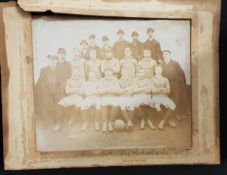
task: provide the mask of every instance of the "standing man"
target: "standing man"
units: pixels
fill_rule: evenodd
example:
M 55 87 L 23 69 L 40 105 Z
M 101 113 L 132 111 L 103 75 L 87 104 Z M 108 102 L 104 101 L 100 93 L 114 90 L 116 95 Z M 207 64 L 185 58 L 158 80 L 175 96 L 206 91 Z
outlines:
M 57 52 L 58 56 L 57 70 L 58 82 L 57 86 L 58 92 L 56 98 L 59 99 L 60 99 L 66 96 L 65 92 L 65 88 L 67 80 L 70 78 L 72 70 L 72 68 L 70 64 L 66 59 L 66 50 L 63 48 L 59 48 Z M 58 115 L 60 116 L 61 120 L 64 118 L 66 110 L 65 112 L 65 109 L 63 107 L 59 106 L 59 111 Z
M 137 59 L 138 62 L 141 58 L 142 60 L 143 54 L 143 43 L 138 40 L 139 36 L 138 32 L 134 31 L 133 33 L 132 31 L 131 38 L 132 36 L 132 41 L 130 45 L 131 50 L 132 52 L 132 56 Z
M 176 109 L 177 117 L 178 119 L 182 118 L 178 115 L 186 112 L 187 106 L 189 106 L 189 104 L 186 104 L 187 98 L 187 91 L 185 74 L 179 63 L 171 58 L 171 51 L 169 50 L 164 50 L 163 53 L 163 60 L 161 64 L 162 68 L 163 68 L 163 72 L 162 74 L 168 79 L 170 83 L 171 91 L 169 95 L 169 97 L 173 100 L 177 107 Z
M 57 66 L 59 73 L 59 80 L 60 78 L 62 88 L 64 89 L 66 84 L 67 79 L 71 76 L 71 67 L 70 63 L 66 60 L 66 50 L 63 48 L 59 48 L 57 52 L 58 56 L 58 61 Z
M 80 57 L 81 57 L 87 60 L 89 59 L 89 53 L 88 46 L 88 42 L 86 40 L 82 40 L 80 43 L 81 49 L 80 53 Z
M 56 55 L 48 55 L 48 59 L 49 65 L 41 69 L 40 76 L 36 85 L 35 86 L 35 105 L 39 108 L 36 108 L 35 113 L 37 115 L 39 124 L 41 122 L 49 122 L 54 125 L 53 126 L 53 130 L 56 131 L 60 129 L 60 120 L 59 109 L 59 105 L 57 105 L 59 98 L 59 86 L 60 81 L 58 78 L 58 73 L 57 66 L 58 56 Z
M 130 43 L 124 39 L 125 32 L 124 34 L 124 32 L 121 28 L 120 31 L 119 29 L 117 33 L 118 37 L 118 40 L 114 43 L 113 48 L 115 58 L 119 60 L 123 58 L 124 56 L 124 52 L 125 48 L 130 46 Z
M 96 36 L 93 34 L 92 33 L 89 37 L 89 42 L 88 49 L 89 53 L 91 49 L 95 49 L 97 54 L 97 58 L 101 59 L 101 51 L 100 47 L 96 45 L 96 41 L 94 40 L 96 40 Z
M 99 84 L 99 90 L 102 95 L 101 100 L 101 112 L 103 120 L 102 131 L 106 133 L 107 129 L 111 132 L 112 130 L 113 132 L 113 121 L 112 119 L 117 115 L 118 111 L 118 99 L 119 87 L 118 80 L 113 74 L 113 70 L 111 69 L 105 69 L 104 72 L 104 78 L 100 79 Z
M 102 42 L 101 55 L 102 59 L 106 58 L 105 57 L 105 51 L 109 48 L 111 47 L 109 43 L 109 39 L 107 35 L 104 35 L 102 38 Z
M 175 127 L 176 125 L 176 123 L 172 121 L 171 122 L 171 118 L 175 117 L 175 110 L 176 106 L 175 104 L 168 96 L 171 90 L 170 88 L 169 80 L 165 77 L 162 74 L 162 67 L 160 66 L 156 66 L 155 69 L 155 75 L 152 79 L 152 96 L 150 104 L 150 106 L 155 108 L 157 112 L 162 112 L 161 104 L 165 108 L 166 108 L 165 112 L 163 113 L 164 115 L 158 126 L 160 130 L 161 129 L 164 129 L 164 126 L 167 121 L 171 127 Z
M 143 69 L 139 69 L 141 70 L 138 70 L 135 81 L 134 80 L 133 95 L 134 107 L 137 112 L 137 115 L 139 115 L 141 119 L 140 128 L 140 129 L 144 129 L 144 128 L 146 124 L 153 130 L 155 129 L 155 127 L 151 120 L 151 117 L 153 117 L 151 114 L 150 102 L 151 100 L 151 89 L 152 87 L 151 80 L 147 79 L 145 75 L 145 73 Z
M 152 58 L 156 60 L 158 62 L 162 59 L 162 55 L 160 43 L 154 38 L 154 31 L 155 33 L 154 29 L 150 28 L 148 28 L 147 31 L 148 38 L 145 42 L 144 44 L 144 48 L 148 48 L 150 50 Z

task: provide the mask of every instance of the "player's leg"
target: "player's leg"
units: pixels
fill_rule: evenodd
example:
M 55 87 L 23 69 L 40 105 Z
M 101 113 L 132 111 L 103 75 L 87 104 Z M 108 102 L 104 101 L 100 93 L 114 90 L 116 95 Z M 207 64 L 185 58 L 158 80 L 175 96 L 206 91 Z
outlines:
M 88 127 L 88 123 L 89 109 L 85 108 L 82 108 L 81 110 L 81 114 L 83 125 L 82 123 L 81 131 L 83 131 Z
M 153 130 L 157 129 L 156 128 L 153 123 L 155 111 L 154 112 L 154 108 L 150 107 L 148 107 L 147 112 L 148 117 L 147 120 L 148 126 Z
M 110 115 L 108 116 L 110 117 L 108 125 L 108 129 L 109 131 L 113 131 L 113 124 L 116 118 L 119 111 L 119 108 L 114 106 L 110 106 L 109 109 L 110 107 L 109 112 Z
M 61 122 L 60 121 L 62 112 L 61 114 L 61 112 L 62 110 L 60 105 L 55 105 L 54 108 L 52 115 L 54 116 L 53 120 L 54 122 L 54 126 L 53 131 L 56 131 L 60 130 L 61 126 Z
M 101 111 L 102 125 L 102 132 L 106 132 L 107 131 L 108 117 L 108 110 L 107 106 L 103 106 L 101 107 Z
M 128 129 L 132 127 L 133 125 L 129 115 L 129 110 L 125 108 L 121 108 L 120 112 L 121 110 L 121 115 L 123 119 L 126 123 L 126 129 Z
M 171 127 L 175 127 L 176 125 L 176 123 L 172 121 L 171 122 L 171 118 L 172 118 L 176 115 L 176 111 L 171 109 L 167 109 L 167 110 L 164 114 L 164 116 L 160 123 L 159 124 L 159 129 L 164 129 L 164 127 L 166 123 L 167 122 Z
M 75 118 L 81 117 L 81 111 L 80 107 L 76 106 L 75 107 L 74 109 L 76 110 L 74 110 L 75 114 L 71 116 L 70 115 L 70 119 L 69 117 L 67 124 L 68 122 L 68 125 L 71 125 L 73 122 Z
M 127 128 L 129 129 L 133 127 L 133 123 L 132 120 L 134 113 L 134 108 L 132 109 L 128 109 L 127 112 L 128 119 L 127 124 Z
M 96 106 L 95 111 L 94 109 L 95 119 L 95 130 L 98 131 L 100 130 L 100 124 L 101 120 L 100 122 L 101 118 L 101 108 Z
M 144 109 L 143 108 L 145 107 L 141 106 L 136 109 L 137 111 L 137 115 L 141 120 L 140 125 L 140 129 L 144 129 L 146 122 L 146 117 L 144 115 Z
M 147 122 L 148 118 L 149 110 L 149 106 L 147 105 L 141 105 L 142 113 L 142 117 L 143 119 L 141 120 L 144 120 L 144 124 L 143 128 L 144 128 Z

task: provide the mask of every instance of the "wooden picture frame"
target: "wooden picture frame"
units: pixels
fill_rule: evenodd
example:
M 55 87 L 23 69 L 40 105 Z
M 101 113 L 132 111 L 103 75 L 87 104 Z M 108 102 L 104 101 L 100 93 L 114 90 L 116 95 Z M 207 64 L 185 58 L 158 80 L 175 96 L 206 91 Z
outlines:
M 141 2 L 128 0 L 123 1 L 101 0 L 74 1 L 70 0 L 66 2 L 62 0 L 19 0 L 18 4 L 12 3 L 0 3 L 0 44 L 2 92 L 3 126 L 4 146 L 4 164 L 6 170 L 80 167 L 113 166 L 158 165 L 183 164 L 220 164 L 219 131 L 219 34 L 220 14 L 221 0 L 188 0 L 184 1 L 174 0 L 145 0 Z M 170 149 L 166 148 L 156 149 L 131 149 L 76 151 L 54 152 L 38 152 L 36 148 L 35 137 L 33 72 L 32 33 L 32 12 L 37 12 L 42 13 L 48 10 L 57 13 L 63 14 L 93 16 L 140 18 L 165 19 L 191 19 L 191 64 L 192 96 L 192 147 L 189 149 Z

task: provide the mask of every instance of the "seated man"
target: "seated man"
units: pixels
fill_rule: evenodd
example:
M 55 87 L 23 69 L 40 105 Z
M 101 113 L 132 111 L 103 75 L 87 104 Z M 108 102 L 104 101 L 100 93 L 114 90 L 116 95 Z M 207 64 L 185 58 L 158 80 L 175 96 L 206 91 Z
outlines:
M 123 114 L 119 116 L 122 117 L 123 117 L 125 121 L 127 124 L 127 129 L 131 128 L 133 125 L 132 121 L 131 121 L 133 117 L 134 108 L 133 97 L 133 85 L 134 79 L 131 79 L 130 76 L 129 72 L 125 71 L 122 71 L 121 73 L 121 77 L 119 80 L 119 90 L 118 103 L 121 110 L 121 114 Z
M 103 125 L 102 130 L 104 133 L 107 129 L 107 126 L 109 131 L 113 131 L 113 123 L 111 122 L 112 116 L 113 118 L 116 114 L 118 110 L 118 91 L 119 89 L 118 80 L 113 74 L 113 70 L 111 69 L 105 69 L 104 72 L 104 78 L 100 79 L 99 83 L 100 93 L 102 94 L 101 105 L 101 111 L 103 119 Z
M 150 106 L 155 108 L 158 112 L 161 112 L 161 105 L 163 105 L 167 110 L 164 115 L 164 117 L 158 125 L 159 129 L 163 129 L 166 122 L 167 120 L 169 124 L 169 125 L 173 127 L 174 127 L 177 125 L 169 119 L 175 115 L 175 110 L 176 106 L 174 102 L 168 97 L 169 92 L 170 94 L 170 89 L 169 80 L 166 78 L 162 76 L 162 67 L 160 66 L 156 66 L 155 69 L 155 75 L 152 79 L 152 96 Z
M 145 73 L 143 69 L 140 69 L 138 73 L 137 74 L 134 84 L 133 90 L 133 94 L 134 106 L 141 116 L 140 117 L 142 118 L 140 126 L 140 129 L 144 129 L 146 123 L 146 121 L 151 129 L 155 129 L 154 125 L 153 124 L 149 118 L 150 110 L 151 91 L 151 85 L 150 80 L 145 77 Z
M 64 106 L 64 107 L 75 106 L 77 113 L 81 112 L 80 111 L 81 103 L 83 99 L 83 85 L 85 80 L 81 76 L 76 69 L 72 71 L 72 73 L 71 78 L 67 80 L 65 91 L 65 92 L 67 95 L 67 96 L 59 101 L 58 104 Z M 74 118 L 71 118 L 68 122 L 68 124 L 71 124 Z M 76 114 L 75 116 L 77 116 Z
M 100 113 L 101 105 L 101 98 L 99 90 L 99 83 L 96 77 L 96 75 L 95 71 L 91 71 L 88 75 L 88 81 L 84 83 L 83 90 L 84 88 L 84 93 L 85 97 L 81 105 L 81 112 L 84 122 L 84 123 L 81 129 L 83 132 L 88 126 L 88 121 L 87 117 L 89 116 L 93 116 L 94 113 L 95 121 L 95 129 L 96 131 L 100 130 L 100 119 L 101 111 Z

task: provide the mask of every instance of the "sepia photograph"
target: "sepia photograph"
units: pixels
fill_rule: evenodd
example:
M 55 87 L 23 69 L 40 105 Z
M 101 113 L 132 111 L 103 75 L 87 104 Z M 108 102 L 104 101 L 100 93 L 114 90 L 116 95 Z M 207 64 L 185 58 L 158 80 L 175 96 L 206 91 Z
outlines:
M 138 1 L 124 0 L 120 1 L 104 0 L 45 0 L 18 0 L 18 3 L 0 3 L 0 36 L 1 64 L 3 144 L 4 170 L 23 170 L 63 168 L 110 167 L 172 165 L 215 165 L 221 162 L 220 155 L 219 66 L 219 43 L 221 0 L 212 0 L 208 2 L 203 0 L 181 2 L 177 0 L 152 0 Z
M 114 19 L 102 18 L 92 18 L 42 17 L 36 16 L 32 21 L 33 52 L 34 66 L 34 85 L 36 144 L 37 150 L 41 152 L 89 150 L 132 148 L 192 148 L 192 128 L 191 124 L 192 116 L 191 105 L 192 101 L 191 90 L 191 64 L 190 51 L 191 25 L 190 20 Z

